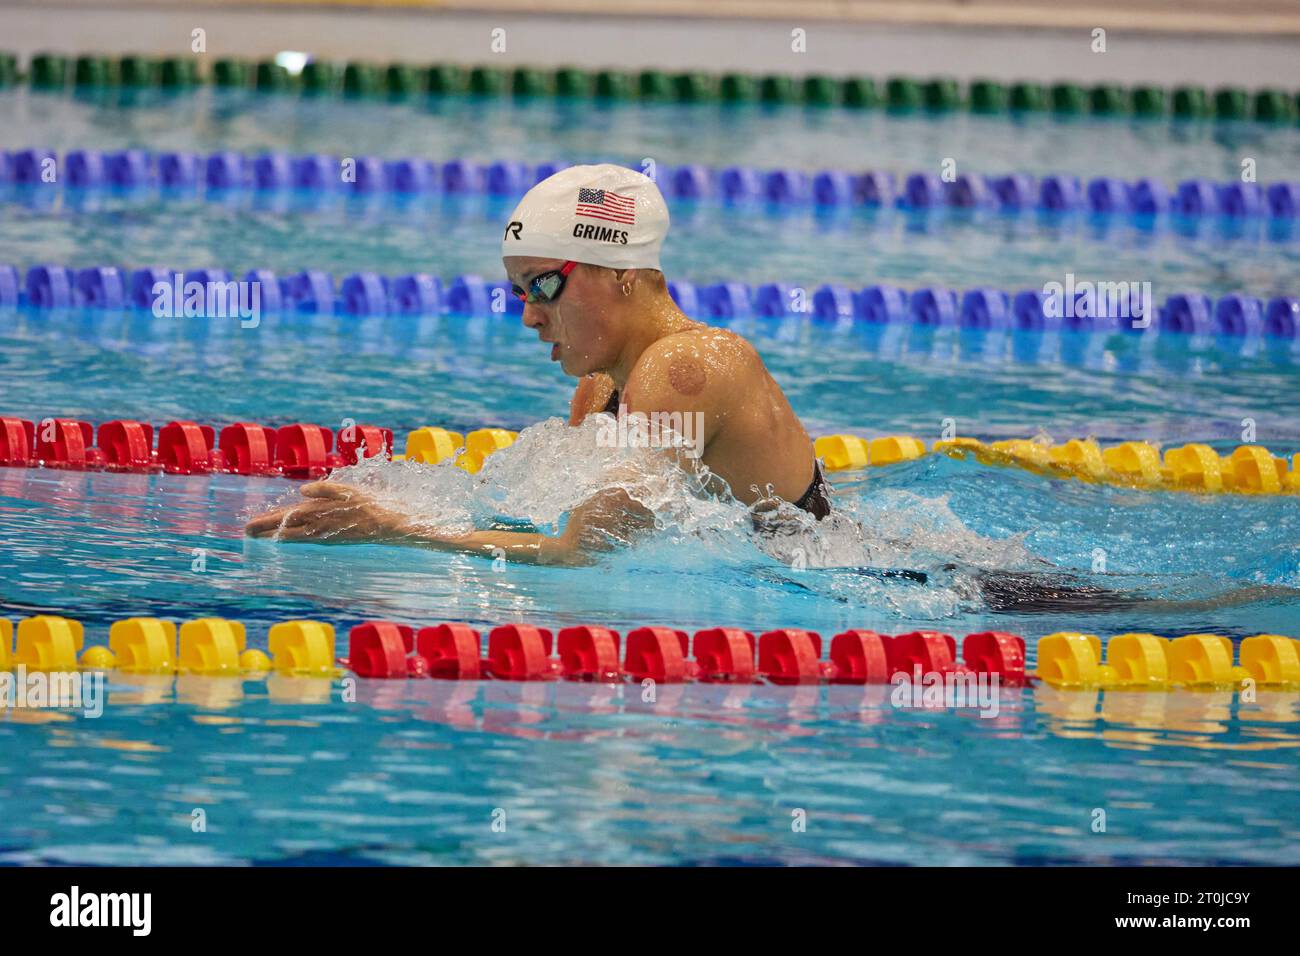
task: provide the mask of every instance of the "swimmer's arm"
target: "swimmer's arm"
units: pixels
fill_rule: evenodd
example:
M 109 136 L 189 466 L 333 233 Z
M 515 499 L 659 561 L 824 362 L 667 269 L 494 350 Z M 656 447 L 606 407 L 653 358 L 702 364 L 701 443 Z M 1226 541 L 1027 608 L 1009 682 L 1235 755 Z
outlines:
M 579 566 L 593 563 L 597 555 L 629 542 L 637 533 L 653 526 L 653 514 L 621 489 L 610 489 L 595 496 L 572 511 L 564 531 L 556 536 L 525 532 L 497 531 L 478 531 L 456 535 L 413 531 L 402 538 L 402 543 L 424 546 L 437 550 L 475 554 L 487 558 L 542 565 Z
M 614 389 L 614 384 L 610 376 L 604 373 L 594 373 L 583 377 L 579 380 L 571 401 L 569 424 L 575 426 L 581 424 L 587 415 L 603 411 Z
M 420 546 L 443 551 L 454 551 L 526 563 L 573 566 L 592 563 L 597 555 L 630 542 L 637 534 L 653 525 L 653 514 L 619 486 L 606 489 L 572 510 L 564 532 L 554 537 L 537 533 L 486 530 L 456 534 L 437 531 L 378 503 L 366 492 L 330 480 L 306 484 L 301 490 L 304 501 L 268 512 L 251 519 L 244 530 L 248 537 L 327 544 L 380 543 Z
M 364 491 L 335 481 L 319 481 L 303 485 L 301 502 L 261 514 L 249 521 L 244 531 L 249 537 L 324 544 L 379 543 L 419 546 L 445 551 L 456 551 L 535 564 L 576 565 L 591 563 L 596 555 L 630 541 L 640 530 L 653 525 L 653 515 L 619 487 L 608 488 L 572 510 L 564 532 L 557 536 L 511 531 L 478 531 L 457 534 L 438 531 L 379 503 Z

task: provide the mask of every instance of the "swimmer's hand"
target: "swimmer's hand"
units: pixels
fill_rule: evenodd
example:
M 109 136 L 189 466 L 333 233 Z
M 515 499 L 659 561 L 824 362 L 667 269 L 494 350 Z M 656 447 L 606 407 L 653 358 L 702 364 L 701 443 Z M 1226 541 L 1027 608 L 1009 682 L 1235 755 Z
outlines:
M 654 524 L 652 515 L 620 489 L 609 489 L 574 509 L 564 532 L 556 537 L 531 532 L 479 531 L 460 534 L 436 532 L 381 506 L 363 491 L 341 483 L 324 481 L 305 484 L 301 490 L 307 501 L 258 516 L 246 525 L 245 532 L 249 537 L 320 543 L 384 543 L 414 545 L 524 563 L 577 566 L 591 563 L 598 553 L 609 551 Z
M 420 535 L 407 518 L 380 506 L 367 494 L 353 487 L 336 482 L 318 481 L 304 485 L 301 489 L 305 502 L 268 512 L 253 519 L 245 526 L 245 534 L 255 538 L 272 538 L 285 541 L 309 541 L 319 543 L 399 542 Z

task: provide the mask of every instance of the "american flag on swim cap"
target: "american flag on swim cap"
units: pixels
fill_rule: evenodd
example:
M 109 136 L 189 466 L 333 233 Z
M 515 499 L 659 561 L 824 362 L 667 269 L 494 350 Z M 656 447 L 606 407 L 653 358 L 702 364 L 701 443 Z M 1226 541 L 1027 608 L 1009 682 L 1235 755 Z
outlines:
M 579 188 L 575 215 L 632 225 L 635 225 L 635 198 L 622 196 L 605 189 Z

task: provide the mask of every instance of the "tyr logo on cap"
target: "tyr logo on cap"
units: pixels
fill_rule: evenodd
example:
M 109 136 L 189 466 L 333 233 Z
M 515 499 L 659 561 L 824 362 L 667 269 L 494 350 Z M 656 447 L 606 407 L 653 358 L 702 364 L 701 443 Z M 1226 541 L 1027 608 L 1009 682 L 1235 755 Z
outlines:
M 509 222 L 503 235 L 503 241 L 512 235 L 515 240 L 521 240 L 521 232 L 524 224 L 518 220 Z

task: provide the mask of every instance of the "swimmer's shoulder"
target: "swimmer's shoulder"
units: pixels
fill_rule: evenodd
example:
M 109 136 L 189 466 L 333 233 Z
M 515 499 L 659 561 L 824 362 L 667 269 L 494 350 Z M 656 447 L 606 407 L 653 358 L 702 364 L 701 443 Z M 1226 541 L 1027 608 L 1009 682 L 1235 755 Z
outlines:
M 757 370 L 762 369 L 762 362 L 753 346 L 742 337 L 730 331 L 700 324 L 657 340 L 643 352 L 629 378 L 627 390 L 630 401 L 637 393 L 715 405 L 743 390 Z

